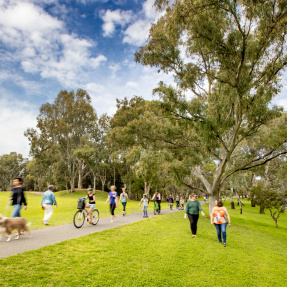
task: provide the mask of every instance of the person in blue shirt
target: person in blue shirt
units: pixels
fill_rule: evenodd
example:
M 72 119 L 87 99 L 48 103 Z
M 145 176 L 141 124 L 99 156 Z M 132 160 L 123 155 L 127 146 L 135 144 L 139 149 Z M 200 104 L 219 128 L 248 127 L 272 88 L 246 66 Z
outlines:
M 56 188 L 52 185 L 50 185 L 49 187 L 48 185 L 48 190 L 44 192 L 43 197 L 41 202 L 42 208 L 45 212 L 44 214 L 44 218 L 42 220 L 44 224 L 45 225 L 49 225 L 48 220 L 50 219 L 54 212 L 53 205 L 56 205 L 58 208 L 58 205 L 56 201 L 54 193 L 55 189 Z
M 110 206 L 111 216 L 112 216 L 111 218 L 111 222 L 115 221 L 114 220 L 115 214 L 114 216 L 114 211 L 117 206 L 118 208 L 118 193 L 116 191 L 116 186 L 112 185 L 114 186 L 111 186 L 111 191 L 110 191 L 107 199 L 105 204 L 106 206 L 109 201 L 110 201 Z

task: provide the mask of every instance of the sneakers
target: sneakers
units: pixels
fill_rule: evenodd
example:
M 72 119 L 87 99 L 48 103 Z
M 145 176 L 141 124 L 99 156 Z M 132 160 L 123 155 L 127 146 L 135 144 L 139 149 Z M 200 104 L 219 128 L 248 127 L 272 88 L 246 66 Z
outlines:
M 44 221 L 44 225 L 49 225 L 48 221 Z
M 115 220 L 111 220 L 111 223 L 115 222 L 113 221 Z
M 224 241 L 223 246 L 226 247 L 226 243 Z

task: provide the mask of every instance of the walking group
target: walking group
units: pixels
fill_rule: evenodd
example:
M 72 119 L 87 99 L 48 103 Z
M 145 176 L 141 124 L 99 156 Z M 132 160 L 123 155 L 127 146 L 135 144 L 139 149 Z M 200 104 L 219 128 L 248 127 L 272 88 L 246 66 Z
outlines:
M 210 223 L 215 226 L 217 232 L 217 236 L 220 244 L 223 244 L 224 247 L 226 247 L 226 230 L 227 224 L 231 227 L 231 221 L 230 216 L 227 210 L 223 205 L 222 200 L 218 200 L 214 202 L 216 206 L 212 209 L 210 216 Z M 192 237 L 197 237 L 196 232 L 197 234 L 197 224 L 199 217 L 199 212 L 201 212 L 202 216 L 205 216 L 200 203 L 197 198 L 197 195 L 193 193 L 193 194 L 189 196 L 189 199 L 186 205 L 185 211 L 184 218 L 188 218 L 190 222 L 190 226 L 192 234 Z
M 217 200 L 213 209 L 210 215 L 210 223 L 215 226 L 219 243 L 223 244 L 223 246 L 226 246 L 226 232 L 227 224 L 231 226 L 230 216 L 227 210 L 223 205 L 222 200 Z M 200 203 L 198 200 L 197 195 L 193 193 L 189 198 L 186 204 L 184 218 L 189 218 L 192 238 L 197 237 L 197 225 L 199 217 L 199 212 L 201 212 L 202 216 L 205 216 Z M 27 208 L 27 202 L 25 196 L 21 178 L 15 178 L 13 181 L 13 185 L 12 196 L 8 199 L 12 201 L 13 208 L 10 218 L 21 217 L 20 212 L 23 205 L 25 211 Z M 115 208 L 119 206 L 119 200 L 123 205 L 122 216 L 126 216 L 126 205 L 129 198 L 125 188 L 122 188 L 122 192 L 119 197 L 115 186 L 111 186 L 105 205 L 110 204 L 111 222 L 114 222 L 115 218 Z M 49 220 L 54 212 L 53 206 L 58 206 L 54 193 L 55 189 L 54 185 L 49 185 L 47 191 L 44 192 L 41 204 L 42 208 L 44 211 L 44 216 L 42 220 L 44 225 L 49 225 Z M 92 212 L 95 207 L 95 195 L 92 188 L 88 188 L 88 194 L 84 197 L 90 201 L 85 206 L 89 219 L 89 223 L 92 223 Z M 147 208 L 148 210 L 149 200 L 144 193 L 142 198 L 140 201 L 139 206 L 143 205 L 143 217 L 148 218 Z M 161 209 L 161 195 L 157 190 L 151 200 L 156 202 L 159 212 Z M 175 199 L 178 209 L 184 210 L 184 198 L 177 195 Z M 168 203 L 172 210 L 174 200 L 171 194 L 168 199 Z

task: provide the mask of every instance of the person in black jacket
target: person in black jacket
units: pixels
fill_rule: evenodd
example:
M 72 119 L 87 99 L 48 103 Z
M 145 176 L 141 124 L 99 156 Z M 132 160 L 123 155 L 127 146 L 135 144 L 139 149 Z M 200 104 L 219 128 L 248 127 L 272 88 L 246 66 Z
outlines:
M 13 201 L 12 202 L 13 209 L 10 217 L 12 218 L 17 217 L 21 217 L 20 213 L 21 207 L 22 209 L 22 204 L 24 204 L 24 210 L 28 209 L 27 208 L 27 204 L 24 193 L 24 189 L 22 185 L 22 179 L 20 178 L 15 178 L 14 180 L 13 178 L 13 182 L 12 197 L 9 199 Z

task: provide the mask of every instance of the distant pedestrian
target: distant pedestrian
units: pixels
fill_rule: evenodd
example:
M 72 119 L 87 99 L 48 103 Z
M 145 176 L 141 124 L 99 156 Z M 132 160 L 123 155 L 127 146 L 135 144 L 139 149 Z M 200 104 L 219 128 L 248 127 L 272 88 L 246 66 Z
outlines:
M 178 194 L 177 194 L 175 199 L 176 201 L 176 208 L 179 209 L 180 203 L 180 198 Z
M 111 186 L 111 190 L 108 195 L 108 197 L 105 204 L 106 206 L 109 201 L 110 203 L 111 220 L 111 222 L 114 222 L 114 216 L 115 218 L 114 212 L 116 207 L 118 207 L 118 193 L 116 191 L 116 186 L 112 185 L 114 186 Z
M 180 210 L 183 210 L 184 208 L 184 203 L 185 201 L 183 197 L 180 197 Z
M 45 226 L 50 224 L 48 222 L 54 212 L 53 205 L 57 206 L 58 207 L 54 194 L 55 188 L 53 185 L 49 185 L 51 186 L 48 186 L 48 190 L 44 192 L 43 197 L 41 203 L 42 209 L 46 212 L 44 213 L 44 217 L 42 220 Z
M 174 202 L 174 200 L 171 194 L 170 195 L 168 199 L 168 203 L 170 207 L 171 211 L 172 210 Z
M 224 205 L 223 204 L 221 200 L 219 200 L 215 202 L 216 206 L 212 209 L 211 216 L 211 224 L 214 224 L 215 227 L 217 232 L 217 236 L 220 244 L 224 243 L 223 244 L 223 246 L 226 247 L 226 231 L 227 223 L 230 227 L 231 225 L 231 221 L 230 216 L 226 208 L 222 206 Z M 226 216 L 228 219 L 228 224 L 226 218 Z M 223 238 L 223 243 L 222 241 Z
M 184 218 L 186 218 L 188 216 L 190 222 L 190 226 L 192 234 L 192 237 L 197 237 L 196 233 L 197 231 L 197 224 L 199 216 L 199 211 L 201 211 L 203 217 L 204 216 L 205 216 L 200 203 L 197 199 L 197 195 L 193 193 L 192 196 L 191 194 L 185 208 L 185 213 Z
M 87 189 L 88 193 L 85 198 L 85 199 L 89 198 L 89 203 L 84 207 L 89 208 L 89 210 L 85 209 L 87 212 L 88 217 L 89 215 L 89 223 L 92 224 L 92 213 L 96 205 L 95 199 L 95 195 L 92 188 L 89 188 Z
M 143 217 L 146 218 L 148 217 L 147 211 L 148 205 L 149 202 L 147 196 L 146 198 L 146 194 L 143 194 L 143 198 L 141 200 L 139 204 L 140 207 L 141 205 L 141 201 L 143 204 L 143 215 L 144 213 Z
M 126 206 L 127 202 L 129 199 L 127 192 L 126 194 L 126 189 L 124 188 L 122 188 L 122 193 L 120 195 L 120 200 L 123 206 L 123 208 L 122 215 L 125 216 L 126 214 Z
M 24 204 L 24 210 L 28 209 L 27 208 L 27 204 L 24 192 L 24 189 L 22 185 L 22 179 L 21 177 L 13 179 L 12 185 L 13 183 L 12 196 L 8 199 L 12 200 L 12 204 L 13 208 L 12 212 L 10 216 L 12 218 L 17 217 L 21 217 L 20 213 L 21 207 L 22 209 L 22 204 Z

